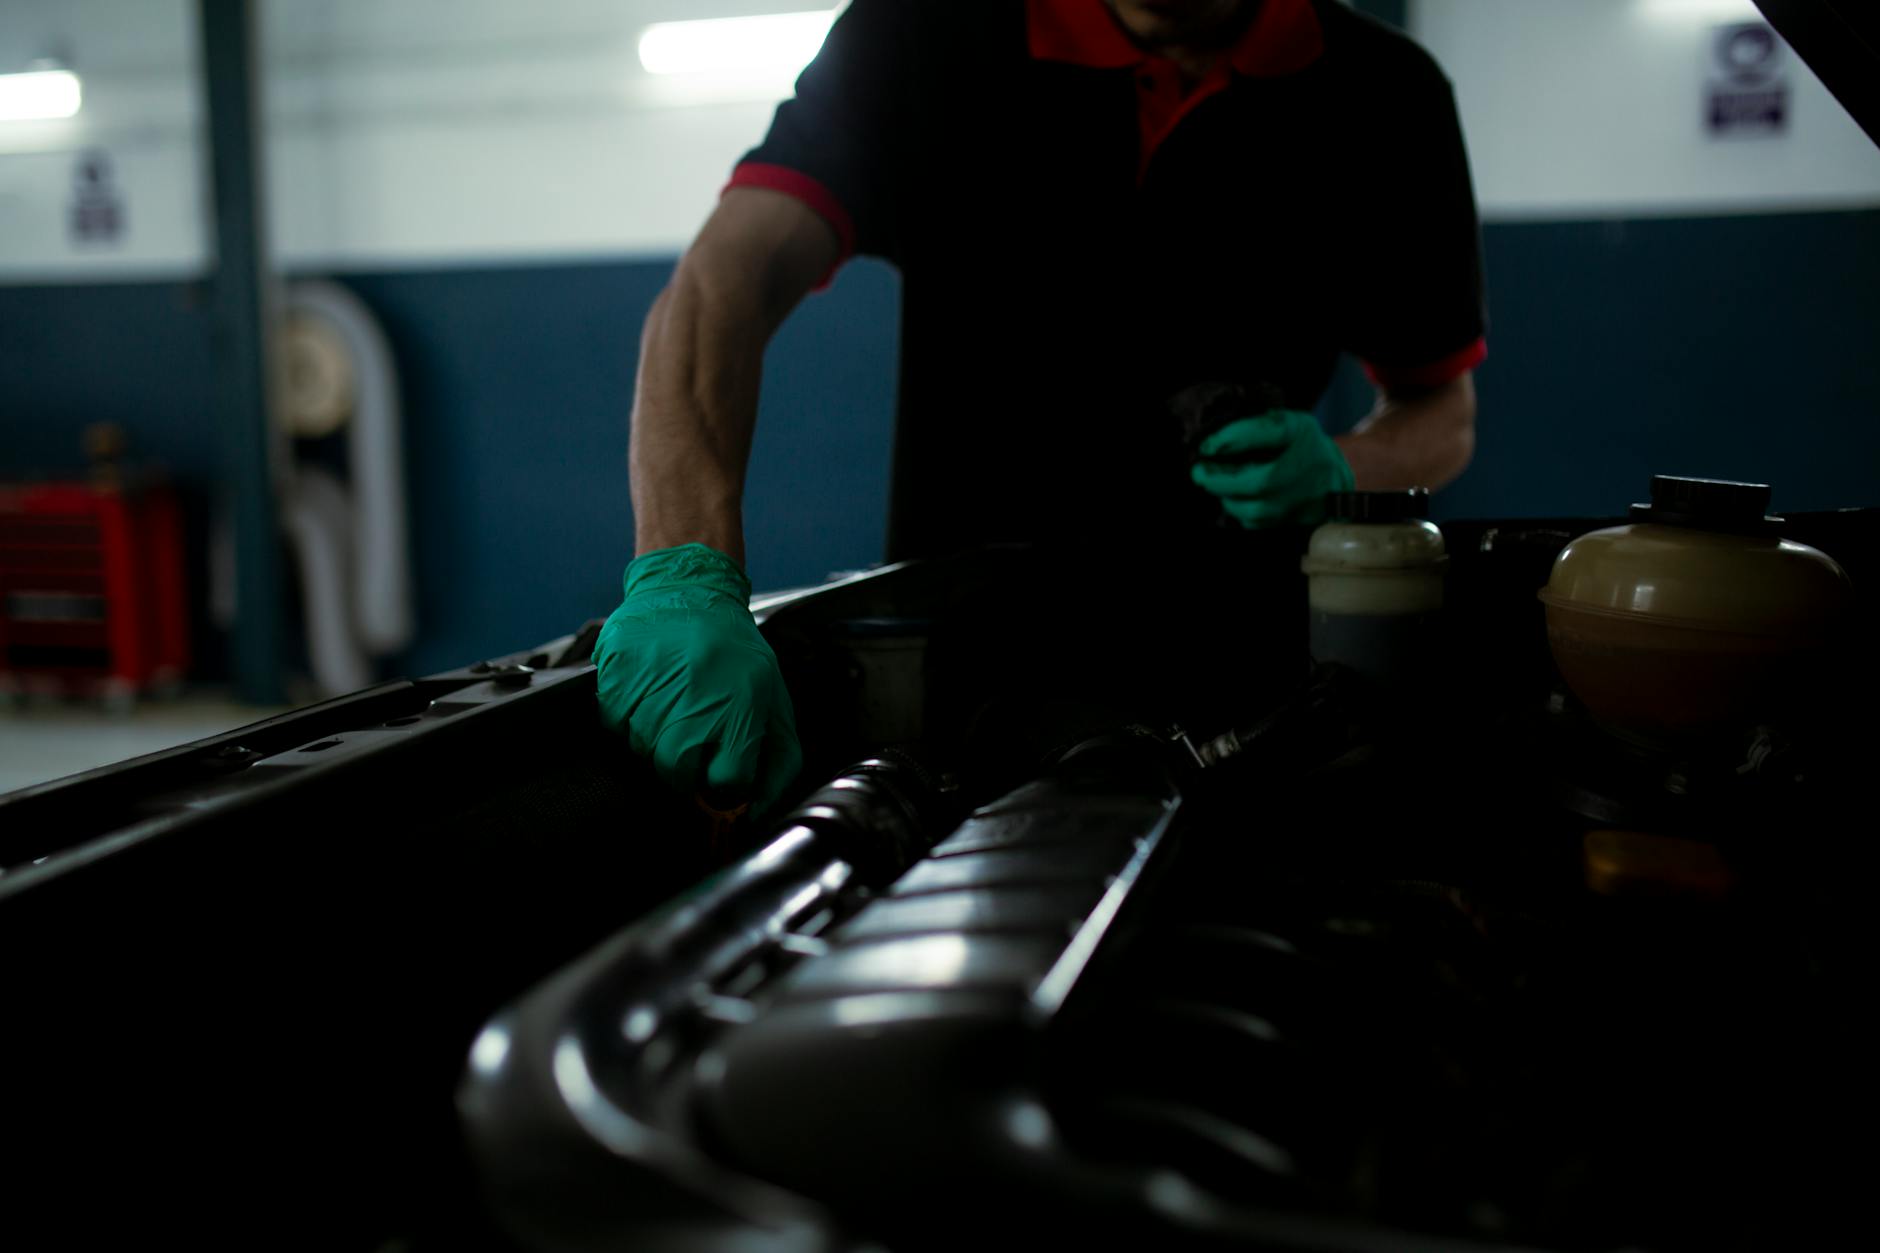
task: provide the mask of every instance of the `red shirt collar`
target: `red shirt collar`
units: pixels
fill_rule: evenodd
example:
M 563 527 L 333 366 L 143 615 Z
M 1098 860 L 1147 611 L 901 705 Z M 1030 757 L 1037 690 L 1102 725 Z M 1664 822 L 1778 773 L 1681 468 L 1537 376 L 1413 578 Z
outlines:
M 1092 68 L 1122 68 L 1140 65 L 1150 56 L 1131 42 L 1114 20 L 1103 0 L 1027 0 L 1029 43 L 1033 59 L 1067 62 Z M 1228 62 L 1241 76 L 1266 77 L 1296 73 L 1314 63 L 1324 51 L 1323 32 L 1310 0 L 1264 0 L 1255 18 L 1229 55 Z

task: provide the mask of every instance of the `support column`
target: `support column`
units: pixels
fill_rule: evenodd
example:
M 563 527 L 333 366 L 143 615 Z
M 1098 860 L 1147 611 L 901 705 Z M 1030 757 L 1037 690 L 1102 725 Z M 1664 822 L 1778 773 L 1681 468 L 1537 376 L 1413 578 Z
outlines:
M 275 308 L 266 237 L 256 0 L 198 0 L 210 150 L 214 256 L 212 291 L 216 416 L 222 451 L 224 509 L 233 526 L 236 555 L 236 614 L 231 643 L 231 664 L 239 698 L 250 703 L 283 703 L 284 614 L 280 531 L 274 499 L 278 440 L 271 422 L 273 377 L 270 365 Z

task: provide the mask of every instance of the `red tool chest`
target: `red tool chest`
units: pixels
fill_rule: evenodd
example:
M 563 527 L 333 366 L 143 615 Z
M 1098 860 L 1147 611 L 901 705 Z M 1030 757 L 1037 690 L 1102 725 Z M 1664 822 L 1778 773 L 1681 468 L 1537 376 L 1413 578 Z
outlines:
M 175 494 L 164 484 L 121 486 L 111 483 L 47 482 L 0 486 L 0 681 L 16 686 L 33 680 L 120 698 L 180 680 L 187 669 L 189 646 L 180 518 Z

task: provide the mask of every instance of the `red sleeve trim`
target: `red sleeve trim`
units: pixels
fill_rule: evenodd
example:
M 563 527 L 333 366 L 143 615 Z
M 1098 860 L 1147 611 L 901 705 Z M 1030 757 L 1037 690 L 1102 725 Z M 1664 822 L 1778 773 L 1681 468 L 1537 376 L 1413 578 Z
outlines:
M 785 166 L 747 161 L 737 166 L 724 190 L 739 187 L 761 188 L 786 194 L 800 201 L 819 215 L 836 231 L 842 248 L 838 265 L 855 252 L 855 231 L 852 218 L 839 200 L 819 181 L 801 172 Z
M 1478 338 L 1475 342 L 1460 351 L 1424 365 L 1413 367 L 1381 367 L 1368 362 L 1363 363 L 1366 374 L 1374 384 L 1384 387 L 1435 387 L 1449 382 L 1478 367 L 1488 357 L 1485 338 Z

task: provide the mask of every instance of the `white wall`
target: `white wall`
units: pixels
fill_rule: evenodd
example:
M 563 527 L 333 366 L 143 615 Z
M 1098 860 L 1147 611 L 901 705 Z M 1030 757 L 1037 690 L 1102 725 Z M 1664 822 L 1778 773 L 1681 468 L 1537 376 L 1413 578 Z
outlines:
M 761 138 L 776 102 L 790 90 L 787 79 L 754 86 L 694 84 L 648 76 L 637 63 L 637 36 L 651 21 L 830 7 L 832 0 L 570 0 L 521 4 L 508 0 L 269 0 L 267 42 L 272 83 L 272 200 L 280 250 L 290 263 L 367 265 L 595 253 L 672 253 L 690 240 L 738 156 Z
M 270 210 L 276 254 L 290 267 L 427 264 L 593 254 L 672 253 L 694 233 L 738 155 L 760 138 L 787 81 L 751 85 L 657 79 L 639 69 L 638 34 L 651 21 L 829 7 L 826 0 L 263 0 Z M 85 81 L 85 108 L 69 122 L 0 124 L 0 282 L 198 273 L 207 262 L 205 173 L 193 0 L 7 0 L 0 7 L 0 71 L 51 53 L 69 59 Z M 115 245 L 75 245 L 65 231 L 75 162 L 90 147 L 110 154 L 125 196 L 128 230 Z
M 0 72 L 19 71 L 37 58 L 56 56 L 80 71 L 84 86 L 84 105 L 74 119 L 43 122 L 0 122 L 0 279 L 87 276 L 109 278 L 194 272 L 203 262 L 203 184 L 199 177 L 193 0 L 0 0 Z M 67 222 L 78 153 L 95 146 L 109 152 L 127 203 L 124 238 L 112 245 L 77 246 L 68 239 Z
M 434 264 L 592 254 L 672 253 L 692 235 L 737 155 L 760 136 L 784 84 L 741 90 L 653 79 L 637 66 L 636 36 L 649 21 L 829 6 L 820 0 L 263 0 L 271 215 L 277 252 L 289 266 Z M 1493 217 L 1738 211 L 1880 203 L 1880 153 L 1793 57 L 1794 131 L 1781 139 L 1710 142 L 1700 128 L 1704 31 L 1720 16 L 1719 0 L 1412 0 L 1413 27 L 1455 79 L 1485 213 Z M 0 0 L 0 72 L 49 54 L 68 58 L 85 78 L 85 109 L 66 123 L 0 123 L 0 282 L 200 273 L 208 252 L 194 0 Z M 65 228 L 77 155 L 95 146 L 111 155 L 126 202 L 127 234 L 113 245 L 75 246 Z M 1720 0 L 1743 13 L 1749 0 Z
M 1705 135 L 1702 106 L 1708 36 L 1717 23 L 1758 18 L 1750 0 L 1410 0 L 1412 33 L 1439 59 L 1455 84 L 1481 206 L 1487 218 L 1570 217 L 1764 211 L 1880 205 L 1880 149 L 1865 135 L 1796 55 L 1786 53 L 1791 95 L 1791 130 L 1779 137 L 1716 140 Z

